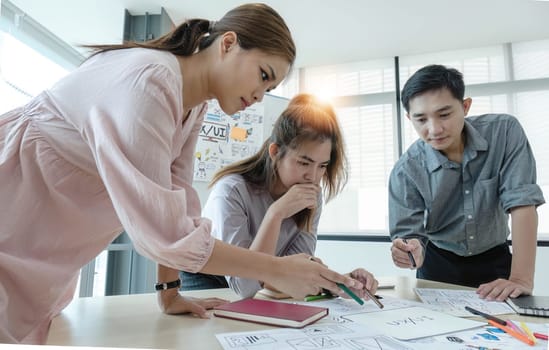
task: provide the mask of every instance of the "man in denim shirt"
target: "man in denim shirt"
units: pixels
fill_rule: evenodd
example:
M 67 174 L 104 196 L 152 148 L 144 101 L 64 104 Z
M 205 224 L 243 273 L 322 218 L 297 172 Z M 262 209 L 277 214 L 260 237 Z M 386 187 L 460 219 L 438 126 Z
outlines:
M 402 101 L 409 119 L 420 137 L 397 162 L 392 171 L 389 184 L 389 218 L 390 234 L 393 241 L 391 249 L 393 261 L 397 267 L 411 268 L 413 259 L 418 268 L 416 277 L 475 287 L 480 297 L 499 301 L 522 294 L 531 294 L 533 287 L 537 233 L 537 206 L 544 203 L 542 191 L 536 183 L 535 159 L 525 134 L 516 118 L 503 114 L 491 114 L 465 118 L 473 100 L 464 97 L 463 75 L 458 71 L 439 65 L 430 65 L 419 70 L 407 81 L 402 92 Z M 512 256 L 506 241 L 509 234 L 508 217 L 511 213 L 513 252 Z

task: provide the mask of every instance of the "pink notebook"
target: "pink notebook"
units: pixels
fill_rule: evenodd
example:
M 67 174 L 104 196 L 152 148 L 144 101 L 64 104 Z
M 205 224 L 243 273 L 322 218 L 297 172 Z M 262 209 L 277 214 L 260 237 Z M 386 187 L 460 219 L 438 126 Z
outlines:
M 328 308 L 319 307 L 265 300 L 249 298 L 234 302 L 224 304 L 214 308 L 214 314 L 215 316 L 271 325 L 296 328 L 300 328 L 312 323 L 328 315 Z

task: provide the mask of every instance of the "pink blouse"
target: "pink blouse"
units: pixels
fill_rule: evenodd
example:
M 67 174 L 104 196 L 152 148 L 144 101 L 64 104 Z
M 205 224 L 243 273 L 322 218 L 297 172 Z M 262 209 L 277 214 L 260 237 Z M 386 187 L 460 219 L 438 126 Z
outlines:
M 176 269 L 199 272 L 211 254 L 215 240 L 210 236 L 210 222 L 200 217 L 200 203 L 195 190 L 191 187 L 195 146 L 205 110 L 205 104 L 194 108 L 186 118 L 183 111 L 181 70 L 175 56 L 167 52 L 144 49 L 123 49 L 95 55 L 73 72 L 24 106 L 0 116 L 0 342 L 44 343 L 50 322 L 71 300 L 80 268 L 98 255 L 123 229 L 129 234 L 137 251 L 148 258 Z

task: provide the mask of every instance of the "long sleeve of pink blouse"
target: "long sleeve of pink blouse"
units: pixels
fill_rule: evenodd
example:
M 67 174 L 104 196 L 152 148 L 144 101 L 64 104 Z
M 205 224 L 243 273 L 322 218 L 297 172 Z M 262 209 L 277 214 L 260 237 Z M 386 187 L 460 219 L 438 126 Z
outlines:
M 50 320 L 71 300 L 78 271 L 104 249 L 123 229 L 129 234 L 136 249 L 143 255 L 162 264 L 181 270 L 199 271 L 207 261 L 212 252 L 214 241 L 210 234 L 210 221 L 199 218 L 200 206 L 196 192 L 191 188 L 194 148 L 204 113 L 204 106 L 198 106 L 188 113 L 183 112 L 182 79 L 177 59 L 171 53 L 144 49 L 126 49 L 103 53 L 91 58 L 73 72 L 23 107 L 0 116 L 0 197 L 5 200 L 0 203 L 0 336 L 0 342 L 24 341 L 34 343 L 44 342 Z
M 106 52 L 93 57 L 47 92 L 57 119 L 40 124 L 41 131 L 64 159 L 93 174 L 97 174 L 107 192 L 118 221 L 112 228 L 119 227 L 127 232 L 139 253 L 166 266 L 193 272 L 200 270 L 211 254 L 214 240 L 210 234 L 210 221 L 199 218 L 200 205 L 196 191 L 191 187 L 194 149 L 204 112 L 204 106 L 200 105 L 187 112 L 183 110 L 182 75 L 177 59 L 171 53 L 144 49 L 128 49 Z
M 213 239 L 210 235 L 210 222 L 199 217 L 200 205 L 196 191 L 191 187 L 194 149 L 204 112 L 204 105 L 195 109 L 183 120 L 181 81 L 172 68 L 154 65 L 138 66 L 139 72 L 134 73 L 135 78 L 126 89 L 113 89 L 108 91 L 111 103 L 106 106 L 94 105 L 82 125 L 82 133 L 89 145 L 97 166 L 98 172 L 104 183 L 122 226 L 130 236 L 138 252 L 164 265 L 193 272 L 200 270 L 209 257 L 213 248 Z

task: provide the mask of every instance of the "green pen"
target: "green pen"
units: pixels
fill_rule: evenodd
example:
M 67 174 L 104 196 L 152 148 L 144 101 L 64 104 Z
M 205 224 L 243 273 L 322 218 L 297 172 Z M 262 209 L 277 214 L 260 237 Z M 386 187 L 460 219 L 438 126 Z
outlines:
M 358 303 L 361 305 L 365 304 L 364 303 L 364 301 L 360 298 L 348 288 L 348 287 L 341 283 L 337 283 L 337 286 L 342 289 L 342 290 L 352 298 Z
M 318 295 L 313 295 L 305 297 L 304 300 L 305 301 L 309 302 L 312 301 L 324 299 L 330 299 L 334 297 L 332 294 L 320 294 Z

